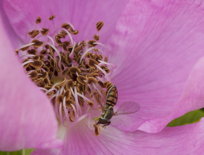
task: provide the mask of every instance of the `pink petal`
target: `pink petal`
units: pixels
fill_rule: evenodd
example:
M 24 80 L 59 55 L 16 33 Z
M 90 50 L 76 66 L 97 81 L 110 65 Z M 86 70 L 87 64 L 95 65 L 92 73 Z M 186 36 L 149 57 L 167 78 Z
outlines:
M 61 155 L 61 151 L 60 153 L 61 149 L 57 148 L 53 148 L 51 149 L 38 149 L 31 153 L 31 155 Z
M 165 118 L 175 112 L 177 116 L 182 114 L 178 110 L 183 108 L 182 113 L 189 111 L 188 104 L 184 101 L 181 107 L 179 100 L 183 92 L 187 80 L 194 66 L 200 57 L 204 55 L 204 12 L 200 7 L 193 3 L 189 3 L 185 1 L 166 1 L 157 5 L 148 1 L 134 1 L 134 0 L 129 3 L 119 21 L 117 24 L 117 30 L 110 40 L 113 48 L 111 54 L 110 52 L 111 61 L 118 66 L 113 76 L 114 78 L 114 82 L 118 88 L 119 92 L 119 105 L 125 101 L 134 101 L 140 105 L 140 111 L 131 116 L 133 117 L 129 122 L 129 126 L 123 126 L 122 129 L 131 131 L 136 129 L 146 121 L 145 128 L 141 127 L 140 129 L 150 132 L 155 132 L 160 131 L 168 122 L 170 120 Z M 190 109 L 194 109 L 199 108 L 203 105 L 192 104 Z M 192 92 L 195 96 L 201 93 L 195 90 Z M 160 119 L 155 123 L 151 123 L 152 121 Z M 162 119 L 165 123 L 159 123 Z
M 104 1 L 96 0 L 89 0 L 85 1 L 77 0 L 52 0 L 48 2 L 47 0 L 5 0 L 4 9 L 8 16 L 13 27 L 19 36 L 26 40 L 25 34 L 29 31 L 37 27 L 34 23 L 35 23 L 35 19 L 39 16 L 43 17 L 43 22 L 42 26 L 48 26 L 51 28 L 55 28 L 65 22 L 71 22 L 80 32 L 80 37 L 87 39 L 87 37 L 92 37 L 96 30 L 95 26 L 96 22 L 103 20 L 105 23 L 104 29 L 100 33 L 103 39 L 107 39 L 112 31 L 115 27 L 115 24 L 120 15 L 128 0 L 117 0 L 119 1 L 111 0 Z M 48 19 L 51 15 L 55 15 L 56 17 L 55 21 L 53 26 L 53 22 L 49 22 Z
M 91 155 L 102 154 L 106 155 L 113 154 L 124 154 L 128 152 L 133 152 L 135 146 L 133 142 L 133 139 L 127 134 L 109 126 L 108 128 L 102 129 L 101 133 L 97 136 L 95 134 L 92 126 L 88 126 L 86 120 L 83 120 L 75 126 L 69 129 L 68 130 L 67 137 L 65 138 L 65 142 L 64 147 L 62 151 L 62 155 L 68 155 L 66 154 L 75 155 L 73 154 L 79 155 L 77 154 L 86 155 Z
M 134 151 L 135 146 L 132 138 L 127 134 L 109 126 L 100 133 L 100 135 L 96 136 L 94 132 L 93 127 L 88 125 L 88 121 L 85 119 L 73 126 L 65 130 L 67 131 L 64 144 L 64 147 L 60 148 L 46 149 L 38 149 L 31 155 L 54 155 L 53 152 L 54 152 L 58 155 L 91 155 L 102 154 L 106 155 L 113 154 L 123 154 L 127 152 L 128 151 Z
M 15 150 L 25 148 L 31 148 L 40 147 L 40 145 L 46 142 L 47 143 L 55 139 L 57 128 L 57 122 L 51 105 L 49 101 L 45 95 L 34 85 L 23 71 L 22 67 L 18 61 L 14 51 L 6 33 L 6 30 L 4 29 L 2 19 L 0 19 L 0 50 L 1 48 L 0 57 L 0 66 L 1 70 L 0 77 L 0 87 L 1 85 L 0 97 L 0 150 Z
M 204 119 L 199 122 L 199 123 L 177 127 L 173 127 L 165 128 L 162 132 L 155 134 L 150 134 L 139 131 L 132 133 L 124 132 L 111 127 L 110 126 L 103 130 L 103 131 L 99 136 L 95 136 L 90 129 L 84 122 L 78 126 L 68 131 L 68 136 L 65 143 L 63 153 L 60 153 L 60 155 L 70 155 L 74 154 L 87 155 L 93 155 L 97 154 L 102 155 L 116 154 L 141 155 L 169 155 L 173 154 L 178 155 L 198 155 L 203 154 L 204 136 Z M 59 155 L 52 152 L 57 150 L 54 149 L 50 150 L 37 150 L 31 155 Z M 60 151 L 59 147 L 57 151 Z
M 180 155 L 199 155 L 203 154 L 204 136 L 204 131 L 203 133 L 204 127 L 204 119 L 202 119 L 199 123 L 188 125 L 177 127 L 173 127 L 165 128 L 161 133 L 153 134 L 144 133 L 140 132 L 136 132 L 134 137 L 136 146 L 135 145 L 135 149 L 139 152 L 136 154 L 141 155 L 173 155 L 171 154 Z
M 21 42 L 19 38 L 16 34 L 9 22 L 7 17 L 4 11 L 3 10 L 2 1 L 0 1 L 0 12 L 3 23 L 6 28 L 5 30 L 8 35 L 9 41 L 10 39 L 12 43 L 12 47 L 18 47 L 20 42 Z
M 202 57 L 197 63 L 190 74 L 190 75 L 186 83 L 184 91 L 178 103 L 173 107 L 171 108 L 173 109 L 171 114 L 170 115 L 166 115 L 165 117 L 148 121 L 141 125 L 139 129 L 149 132 L 156 132 L 162 129 L 163 125 L 164 126 L 173 119 L 182 115 L 189 111 L 195 110 L 196 109 L 203 108 L 204 106 L 203 99 L 204 101 L 204 82 L 203 84 L 204 74 L 203 70 L 204 68 L 204 57 Z
M 204 81 L 203 83 L 204 75 L 204 71 L 203 73 L 204 65 L 204 58 L 203 56 L 195 66 L 190 75 L 186 85 L 185 88 L 184 92 L 181 99 L 180 100 L 180 106 L 182 106 L 185 102 L 186 106 L 184 108 L 186 108 L 186 111 L 190 111 L 196 108 L 197 109 L 201 107 L 204 107 L 203 101 L 204 97 Z M 183 108 L 179 111 L 184 111 Z

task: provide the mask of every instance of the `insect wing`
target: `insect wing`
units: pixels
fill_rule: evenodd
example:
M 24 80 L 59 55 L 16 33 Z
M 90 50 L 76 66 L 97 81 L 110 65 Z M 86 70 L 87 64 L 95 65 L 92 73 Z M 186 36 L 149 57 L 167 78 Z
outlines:
M 132 129 L 134 122 L 136 122 L 138 118 L 138 112 L 140 109 L 140 107 L 138 103 L 132 101 L 130 102 L 125 102 L 120 105 L 122 106 L 119 106 L 116 110 L 115 116 L 113 117 L 111 121 L 111 125 L 115 127 L 120 129 L 129 131 L 129 129 Z
M 139 111 L 140 107 L 138 103 L 133 101 L 129 101 L 127 102 L 123 102 L 116 110 L 116 115 L 124 115 L 133 114 Z

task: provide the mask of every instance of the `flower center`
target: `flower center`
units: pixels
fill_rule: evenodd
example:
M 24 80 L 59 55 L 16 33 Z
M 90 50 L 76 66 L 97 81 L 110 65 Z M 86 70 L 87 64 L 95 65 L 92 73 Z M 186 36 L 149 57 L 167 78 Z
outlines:
M 16 52 L 22 62 L 22 64 L 30 78 L 50 99 L 55 109 L 57 119 L 62 123 L 74 122 L 84 115 L 88 115 L 93 118 L 97 115 L 101 115 L 105 106 L 110 109 L 114 105 L 107 106 L 106 103 L 107 91 L 110 91 L 111 84 L 109 76 L 112 68 L 112 64 L 108 63 L 108 58 L 103 51 L 103 45 L 99 41 L 100 38 L 98 34 L 104 24 L 101 21 L 96 23 L 97 34 L 93 36 L 93 40 L 87 40 L 76 42 L 74 38 L 79 32 L 71 24 L 67 23 L 62 24 L 60 28 L 53 30 L 43 27 L 27 32 L 30 38 L 30 42 L 19 49 Z M 41 19 L 39 16 L 36 20 L 36 24 L 41 24 Z M 49 20 L 54 20 L 54 16 L 50 16 Z

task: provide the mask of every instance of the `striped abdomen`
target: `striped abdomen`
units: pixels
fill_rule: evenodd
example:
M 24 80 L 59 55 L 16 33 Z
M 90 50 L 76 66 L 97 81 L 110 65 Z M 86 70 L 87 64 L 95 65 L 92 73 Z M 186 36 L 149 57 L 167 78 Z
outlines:
M 112 85 L 108 87 L 106 95 L 107 95 L 106 98 L 106 105 L 112 106 L 116 105 L 118 97 L 118 92 L 116 86 Z

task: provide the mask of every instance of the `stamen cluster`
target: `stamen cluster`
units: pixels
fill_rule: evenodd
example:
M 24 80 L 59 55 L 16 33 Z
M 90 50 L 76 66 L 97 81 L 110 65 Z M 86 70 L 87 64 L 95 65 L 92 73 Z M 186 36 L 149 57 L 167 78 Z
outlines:
M 50 29 L 43 27 L 27 32 L 31 39 L 30 43 L 26 44 L 16 51 L 17 55 L 19 56 L 23 66 L 31 79 L 41 90 L 45 92 L 53 104 L 58 120 L 62 122 L 68 121 L 72 122 L 84 114 L 93 107 L 103 107 L 105 101 L 107 85 L 111 82 L 107 80 L 111 65 L 108 61 L 108 57 L 105 57 L 101 48 L 98 48 L 102 45 L 99 41 L 99 35 L 94 35 L 93 40 L 76 42 L 72 37 L 80 32 L 68 23 L 63 23 L 59 29 L 52 32 Z M 103 26 L 103 22 L 97 22 L 96 27 L 97 31 L 100 31 Z M 41 19 L 39 16 L 36 20 L 36 24 L 41 24 Z M 48 20 L 53 20 L 55 16 L 51 16 Z

